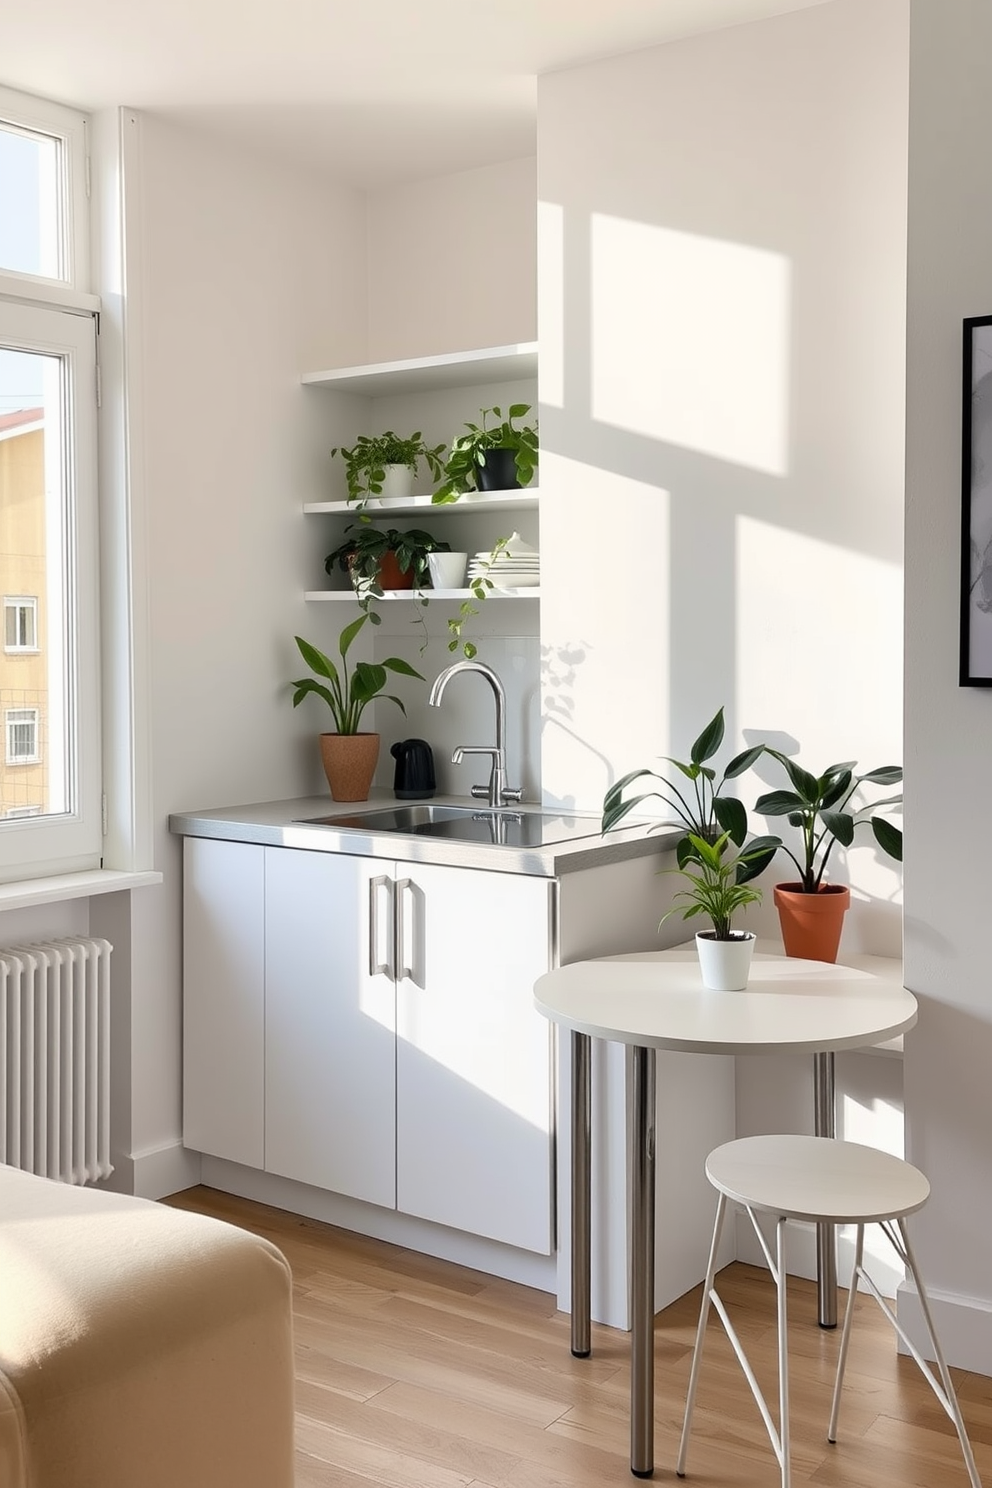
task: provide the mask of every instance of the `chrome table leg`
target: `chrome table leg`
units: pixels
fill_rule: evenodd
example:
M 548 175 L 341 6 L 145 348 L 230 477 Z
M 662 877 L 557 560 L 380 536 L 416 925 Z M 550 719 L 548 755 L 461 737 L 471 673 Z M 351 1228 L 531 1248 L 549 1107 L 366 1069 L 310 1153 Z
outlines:
M 654 1323 L 656 1056 L 656 1050 L 637 1046 L 633 1047 L 633 1102 L 632 1125 L 633 1162 L 631 1211 L 632 1336 L 631 1343 L 631 1471 L 637 1477 L 649 1477 L 653 1474 L 654 1408 Z
M 819 1222 L 816 1227 L 818 1323 L 823 1328 L 835 1328 L 837 1324 L 837 1270 L 835 1225 Z M 833 1138 L 836 1134 L 835 1099 L 835 1055 L 831 1052 L 814 1054 L 814 1106 L 815 1136 Z
M 588 1357 L 590 1353 L 591 1307 L 591 1036 L 573 1031 L 571 1037 L 572 1080 L 571 1131 L 572 1152 L 571 1173 L 571 1352 L 576 1357 Z

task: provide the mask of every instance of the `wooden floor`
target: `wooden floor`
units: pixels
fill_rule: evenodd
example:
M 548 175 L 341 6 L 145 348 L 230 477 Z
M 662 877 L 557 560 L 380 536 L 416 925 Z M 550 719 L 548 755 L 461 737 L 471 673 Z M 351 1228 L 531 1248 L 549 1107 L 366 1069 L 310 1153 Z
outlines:
M 201 1187 L 168 1201 L 233 1222 L 273 1240 L 291 1263 L 295 1283 L 298 1488 L 600 1488 L 629 1485 L 629 1336 L 594 1325 L 592 1358 L 576 1361 L 569 1353 L 569 1324 L 549 1295 Z M 836 1447 L 825 1442 L 838 1334 L 816 1327 L 814 1285 L 790 1280 L 793 1483 L 858 1488 L 968 1488 L 954 1430 L 911 1359 L 896 1355 L 894 1334 L 870 1297 L 859 1297 Z M 712 1320 L 700 1386 L 686 1481 L 729 1488 L 776 1488 L 779 1474 L 754 1403 L 718 1321 Z M 674 1469 L 699 1293 L 698 1288 L 657 1317 L 655 1481 L 676 1483 Z M 764 1271 L 737 1263 L 722 1274 L 721 1288 L 762 1384 L 775 1397 L 774 1294 Z M 982 1479 L 992 1488 L 992 1379 L 955 1370 L 954 1377 Z

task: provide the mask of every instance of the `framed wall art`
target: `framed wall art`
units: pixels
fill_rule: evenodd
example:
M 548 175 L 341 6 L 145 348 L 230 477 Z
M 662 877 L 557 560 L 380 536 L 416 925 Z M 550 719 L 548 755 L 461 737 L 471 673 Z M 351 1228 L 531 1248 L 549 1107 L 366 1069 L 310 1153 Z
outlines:
M 964 319 L 962 408 L 962 481 L 960 686 L 992 686 L 992 315 Z

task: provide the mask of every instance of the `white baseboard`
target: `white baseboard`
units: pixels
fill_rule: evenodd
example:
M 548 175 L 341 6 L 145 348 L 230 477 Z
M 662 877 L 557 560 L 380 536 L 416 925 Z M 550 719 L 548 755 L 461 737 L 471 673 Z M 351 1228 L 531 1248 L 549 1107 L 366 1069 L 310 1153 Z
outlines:
M 197 1185 L 201 1182 L 201 1159 L 199 1154 L 184 1148 L 179 1142 L 131 1154 L 132 1181 L 128 1191 L 139 1197 L 159 1199 Z
M 903 1279 L 903 1270 L 887 1240 L 875 1229 L 866 1229 L 865 1262 L 867 1271 L 884 1296 L 894 1298 Z M 788 1274 L 812 1280 L 816 1280 L 816 1230 L 814 1224 L 791 1220 L 786 1230 L 786 1257 Z M 739 1211 L 736 1216 L 736 1259 L 765 1268 L 766 1262 L 750 1221 L 745 1213 Z M 838 1284 L 846 1290 L 850 1284 L 854 1252 L 854 1231 L 852 1227 L 842 1227 L 838 1233 L 837 1256 Z M 764 1231 L 774 1256 L 774 1225 Z
M 556 1257 L 538 1255 L 406 1215 L 203 1154 L 201 1175 L 198 1180 L 207 1186 L 344 1228 L 471 1268 L 489 1275 L 524 1284 L 553 1294 L 556 1289 Z
M 939 1342 L 948 1365 L 985 1375 L 992 1375 L 992 1301 L 933 1291 L 927 1287 L 931 1313 Z M 933 1359 L 917 1291 L 912 1282 L 907 1280 L 899 1286 L 897 1312 L 900 1323 L 913 1343 L 926 1358 Z M 900 1339 L 899 1352 L 908 1353 Z

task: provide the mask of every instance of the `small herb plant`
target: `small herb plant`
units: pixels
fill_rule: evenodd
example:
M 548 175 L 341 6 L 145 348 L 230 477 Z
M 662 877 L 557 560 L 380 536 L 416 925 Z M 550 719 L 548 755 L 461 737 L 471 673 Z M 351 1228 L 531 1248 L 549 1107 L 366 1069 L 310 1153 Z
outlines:
M 516 426 L 530 411 L 530 405 L 515 404 L 509 406 L 505 419 L 501 407 L 495 406 L 481 411 L 482 425 L 466 422 L 468 432 L 455 438 L 443 467 L 443 482 L 435 492 L 432 499 L 435 504 L 451 503 L 467 492 L 480 489 L 479 472 L 486 464 L 487 453 L 497 449 L 514 451 L 517 483 L 522 487 L 529 485 L 533 479 L 538 460 L 538 424 Z M 497 421 L 492 424 L 488 421 L 491 416 Z
M 303 638 L 296 636 L 295 641 L 304 661 L 317 676 L 295 680 L 293 702 L 294 709 L 310 693 L 320 696 L 330 709 L 337 733 L 344 735 L 357 734 L 364 708 L 382 693 L 388 681 L 388 671 L 423 680 L 423 676 L 404 660 L 394 657 L 386 658 L 381 663 L 355 662 L 354 670 L 349 673 L 346 656 L 354 640 L 369 619 L 366 613 L 341 630 L 337 649 L 341 659 L 340 668 L 326 655 Z M 383 694 L 396 704 L 405 715 L 405 705 L 396 695 Z
M 447 626 L 449 633 L 448 650 L 455 653 L 460 647 L 466 659 L 475 659 L 478 647 L 470 640 L 462 640 L 462 631 L 467 621 L 478 612 L 478 605 L 486 600 L 494 585 L 489 575 L 498 558 L 506 549 L 510 538 L 499 538 L 495 544 L 480 573 L 473 578 L 469 585 L 473 598 L 461 601 L 457 615 L 448 619 Z
M 727 942 L 741 937 L 731 929 L 734 913 L 761 900 L 761 891 L 747 886 L 748 871 L 755 859 L 766 857 L 761 850 L 725 855 L 730 838 L 729 832 L 723 832 L 713 842 L 694 833 L 687 834 L 691 853 L 683 867 L 664 871 L 681 873 L 691 886 L 678 892 L 674 898 L 688 901 L 686 905 L 674 904 L 662 918 L 661 925 L 675 913 L 687 920 L 699 915 L 707 915 L 712 923 L 713 939 Z
M 689 762 L 663 757 L 684 778 L 678 783 L 645 767 L 629 773 L 607 791 L 603 806 L 602 829 L 604 833 L 618 826 L 640 803 L 656 797 L 665 803 L 686 831 L 675 847 L 679 870 L 699 856 L 694 840 L 715 844 L 723 834 L 740 850 L 744 845 L 748 829 L 747 810 L 738 798 L 724 794 L 726 782 L 743 774 L 765 750 L 765 745 L 752 746 L 732 758 L 717 781 L 717 771 L 706 762 L 715 756 L 723 742 L 725 731 L 724 711 L 722 707 L 691 746 Z M 757 877 L 771 861 L 782 840 L 778 837 L 764 836 L 751 839 L 746 852 L 737 856 L 734 866 L 735 881 L 739 886 Z M 656 787 L 632 796 L 624 795 L 631 783 L 646 777 L 658 783 Z
M 325 558 L 325 572 L 331 573 L 335 565 L 351 576 L 362 608 L 373 624 L 380 624 L 380 617 L 370 606 L 372 600 L 383 598 L 383 590 L 379 582 L 380 566 L 385 553 L 395 553 L 400 572 L 412 572 L 414 588 L 419 591 L 423 590 L 428 580 L 428 553 L 450 551 L 450 544 L 420 529 L 399 530 L 394 528 L 380 529 L 370 524 L 363 526 L 352 524 L 345 531 L 345 540 Z M 426 603 L 426 598 L 419 593 L 420 603 Z
M 902 862 L 903 838 L 902 831 L 884 817 L 872 814 L 884 808 L 901 804 L 901 793 L 856 808 L 851 805 L 853 796 L 865 783 L 886 786 L 900 783 L 904 775 L 900 766 L 881 767 L 860 775 L 855 774 L 857 762 L 844 762 L 832 765 L 819 776 L 813 775 L 780 751 L 769 748 L 765 751 L 783 765 L 793 789 L 767 792 L 757 799 L 755 811 L 770 816 L 787 816 L 790 824 L 801 831 L 801 848 L 799 857 L 782 843 L 782 849 L 795 865 L 803 892 L 813 894 L 819 890 L 833 848 L 838 841 L 845 847 L 851 847 L 857 826 L 870 822 L 876 842 L 895 861 Z
M 370 498 L 381 495 L 388 465 L 401 465 L 415 472 L 421 459 L 426 464 L 434 482 L 441 478 L 444 443 L 433 447 L 427 446 L 419 430 L 405 438 L 387 430 L 384 434 L 371 436 L 359 435 L 353 447 L 333 447 L 331 457 L 341 455 L 345 462 L 349 502 L 356 503 L 356 509 L 362 511 Z

